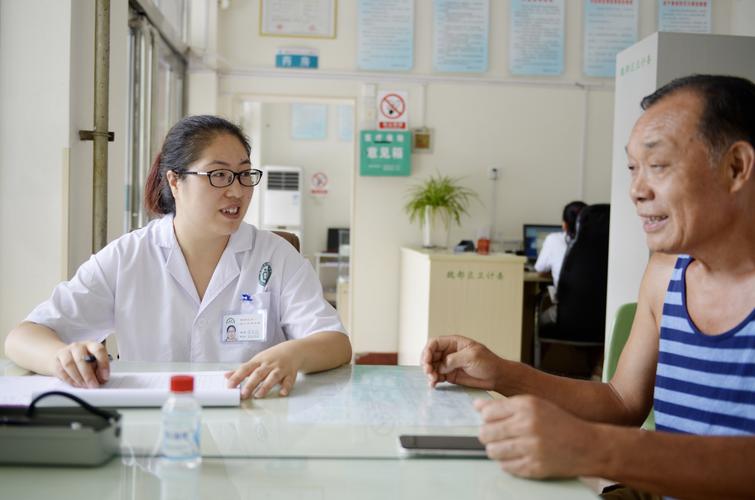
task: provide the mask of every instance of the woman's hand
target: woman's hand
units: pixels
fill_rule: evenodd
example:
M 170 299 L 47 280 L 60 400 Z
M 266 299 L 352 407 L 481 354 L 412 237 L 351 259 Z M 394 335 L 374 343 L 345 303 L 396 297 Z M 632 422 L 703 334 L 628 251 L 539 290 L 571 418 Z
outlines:
M 234 371 L 229 371 L 225 375 L 228 380 L 228 387 L 237 387 L 245 378 L 249 377 L 242 387 L 241 394 L 241 399 L 247 399 L 253 396 L 259 398 L 265 397 L 276 384 L 280 385 L 279 396 L 287 396 L 293 388 L 297 374 L 302 364 L 294 342 L 289 341 L 277 345 L 257 354 Z
M 57 351 L 52 361 L 51 372 L 54 376 L 74 387 L 91 388 L 96 388 L 105 383 L 109 377 L 109 361 L 106 349 L 101 343 L 92 341 L 70 343 Z M 96 362 L 88 362 L 85 357 L 92 355 L 96 358 Z

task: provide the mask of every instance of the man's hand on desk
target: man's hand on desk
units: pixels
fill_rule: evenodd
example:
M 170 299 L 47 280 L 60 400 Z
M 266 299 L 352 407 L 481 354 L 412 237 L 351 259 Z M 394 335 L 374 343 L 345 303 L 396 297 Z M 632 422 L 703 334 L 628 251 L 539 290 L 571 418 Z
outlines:
M 499 461 L 503 470 L 515 475 L 534 478 L 576 476 L 588 470 L 587 461 L 595 447 L 595 425 L 580 419 L 544 399 L 526 395 L 520 395 L 503 399 L 475 401 L 475 407 L 481 414 L 483 422 L 479 435 L 480 441 L 486 445 L 488 457 Z M 511 382 L 521 375 L 516 368 L 520 364 L 507 362 L 479 343 L 461 336 L 430 338 L 421 356 L 421 363 L 431 385 L 446 381 L 456 384 L 487 390 L 496 390 L 496 382 L 507 380 Z
M 483 422 L 479 435 L 480 441 L 485 444 L 487 453 L 490 458 L 498 461 L 502 469 L 512 474 L 529 478 L 572 477 L 585 474 L 590 468 L 591 455 L 596 449 L 595 425 L 576 417 L 544 399 L 524 395 L 496 400 L 475 400 L 475 408 L 480 412 Z
M 465 337 L 459 336 L 444 336 L 430 339 L 422 352 L 420 361 L 424 371 L 428 376 L 429 384 L 434 387 L 441 382 L 447 381 L 451 383 L 487 390 L 493 390 L 497 379 L 500 375 L 502 360 L 483 345 Z
M 228 380 L 228 387 L 237 387 L 244 379 L 248 377 L 241 390 L 241 399 L 247 399 L 253 396 L 259 398 L 265 397 L 276 384 L 280 385 L 279 396 L 287 396 L 293 388 L 298 371 L 302 364 L 292 342 L 284 342 L 257 354 L 250 360 L 244 363 L 234 371 L 229 371 L 225 375 Z

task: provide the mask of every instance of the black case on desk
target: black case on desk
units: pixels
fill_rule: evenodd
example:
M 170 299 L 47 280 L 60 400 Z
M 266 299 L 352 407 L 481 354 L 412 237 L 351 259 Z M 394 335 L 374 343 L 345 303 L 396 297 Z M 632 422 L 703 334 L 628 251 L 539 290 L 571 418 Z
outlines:
M 97 410 L 108 415 L 96 414 L 83 407 L 43 407 L 35 408 L 31 416 L 27 407 L 18 407 L 0 406 L 0 464 L 22 464 L 80 466 L 93 466 L 103 464 L 120 450 L 121 416 L 117 412 Z

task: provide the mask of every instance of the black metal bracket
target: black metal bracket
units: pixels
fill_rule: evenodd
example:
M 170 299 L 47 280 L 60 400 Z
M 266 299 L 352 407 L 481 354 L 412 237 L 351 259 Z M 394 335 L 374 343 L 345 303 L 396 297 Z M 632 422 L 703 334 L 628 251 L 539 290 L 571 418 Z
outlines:
M 89 130 L 79 130 L 79 136 L 80 140 L 85 141 L 94 141 L 95 131 Z M 107 132 L 108 142 L 114 142 L 114 132 Z

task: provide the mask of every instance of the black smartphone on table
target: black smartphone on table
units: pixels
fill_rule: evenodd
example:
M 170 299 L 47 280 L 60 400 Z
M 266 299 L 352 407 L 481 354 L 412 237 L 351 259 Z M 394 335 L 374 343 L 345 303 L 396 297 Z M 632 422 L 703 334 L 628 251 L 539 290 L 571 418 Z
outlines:
M 455 457 L 470 457 L 487 458 L 485 446 L 474 436 L 432 435 L 399 435 L 399 442 L 402 452 L 409 456 Z

